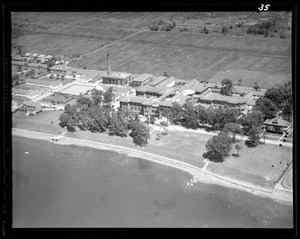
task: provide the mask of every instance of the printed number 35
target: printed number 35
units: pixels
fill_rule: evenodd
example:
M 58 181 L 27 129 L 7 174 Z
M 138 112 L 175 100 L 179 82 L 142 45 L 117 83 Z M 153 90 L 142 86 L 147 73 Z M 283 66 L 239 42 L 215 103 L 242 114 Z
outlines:
M 257 8 L 261 11 L 267 11 L 270 6 L 270 4 L 265 4 L 267 5 L 262 4 L 260 5 L 262 6 Z

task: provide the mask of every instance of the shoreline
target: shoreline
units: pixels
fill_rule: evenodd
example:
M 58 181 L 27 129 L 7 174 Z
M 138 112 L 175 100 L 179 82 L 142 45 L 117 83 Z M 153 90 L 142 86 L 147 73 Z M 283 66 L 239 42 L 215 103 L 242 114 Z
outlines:
M 53 144 L 66 145 L 72 145 L 95 148 L 95 149 L 112 151 L 132 157 L 137 157 L 146 160 L 161 164 L 181 170 L 188 173 L 193 176 L 194 183 L 198 182 L 203 183 L 210 184 L 214 184 L 222 186 L 229 188 L 241 190 L 262 197 L 267 197 L 279 203 L 287 205 L 293 205 L 293 199 L 292 195 L 289 191 L 283 190 L 273 190 L 271 191 L 267 189 L 257 187 L 257 186 L 244 182 L 237 181 L 233 179 L 224 177 L 203 169 L 181 161 L 146 152 L 131 148 L 116 145 L 101 143 L 93 141 L 86 140 L 63 136 L 63 138 L 59 141 Z M 22 129 L 12 128 L 12 135 L 34 139 L 44 140 L 54 143 L 51 139 L 53 135 L 46 133 Z

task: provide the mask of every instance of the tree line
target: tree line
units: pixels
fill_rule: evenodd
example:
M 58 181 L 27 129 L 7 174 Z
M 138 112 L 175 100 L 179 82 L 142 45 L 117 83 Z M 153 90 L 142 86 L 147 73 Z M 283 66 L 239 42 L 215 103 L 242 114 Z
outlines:
M 140 121 L 137 114 L 132 113 L 126 108 L 120 108 L 116 110 L 111 106 L 114 99 L 113 90 L 111 86 L 105 93 L 97 89 L 93 89 L 89 97 L 81 95 L 76 99 L 76 103 L 73 105 L 68 104 L 65 106 L 65 110 L 59 117 L 61 127 L 66 127 L 68 131 L 73 132 L 75 131 L 77 126 L 81 130 L 102 133 L 106 132 L 110 135 L 115 135 L 121 137 L 132 137 L 135 144 L 141 146 L 145 146 L 150 136 L 150 129 Z

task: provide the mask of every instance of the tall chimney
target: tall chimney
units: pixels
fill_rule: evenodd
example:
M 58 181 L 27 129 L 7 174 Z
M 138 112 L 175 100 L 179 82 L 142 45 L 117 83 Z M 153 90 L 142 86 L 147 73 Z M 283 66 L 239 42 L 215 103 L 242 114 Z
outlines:
M 107 67 L 108 73 L 110 76 L 111 72 L 110 63 L 109 54 L 107 54 Z

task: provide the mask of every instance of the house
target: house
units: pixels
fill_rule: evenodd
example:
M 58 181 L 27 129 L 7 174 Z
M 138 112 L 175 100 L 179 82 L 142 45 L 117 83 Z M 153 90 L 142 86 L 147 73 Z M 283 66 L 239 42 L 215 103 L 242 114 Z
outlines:
M 34 52 L 31 56 L 31 59 L 32 57 L 34 61 L 37 61 L 37 58 L 39 54 L 35 53 Z
M 37 61 L 44 61 L 44 58 L 47 56 L 43 54 L 41 54 L 37 56 Z
M 63 65 L 57 65 L 53 66 L 49 68 L 51 73 L 53 74 L 60 75 L 66 75 L 68 71 L 69 72 L 71 69 L 71 67 Z
M 32 101 L 24 101 L 23 105 L 25 106 L 27 113 L 26 115 L 34 114 L 33 115 L 42 111 L 42 107 L 40 103 Z
M 48 55 L 44 57 L 45 62 L 48 62 L 52 60 L 53 58 L 53 56 L 52 55 Z
M 146 85 L 153 77 L 153 75 L 145 73 L 132 79 L 132 83 L 135 87 L 142 86 Z
M 32 54 L 28 52 L 26 52 L 23 56 L 23 57 L 27 57 L 26 58 L 30 56 Z
M 285 132 L 289 132 L 291 130 L 292 124 L 291 122 L 285 120 L 281 117 L 278 118 L 268 119 L 263 123 L 267 132 L 270 132 L 277 133 L 281 134 Z

